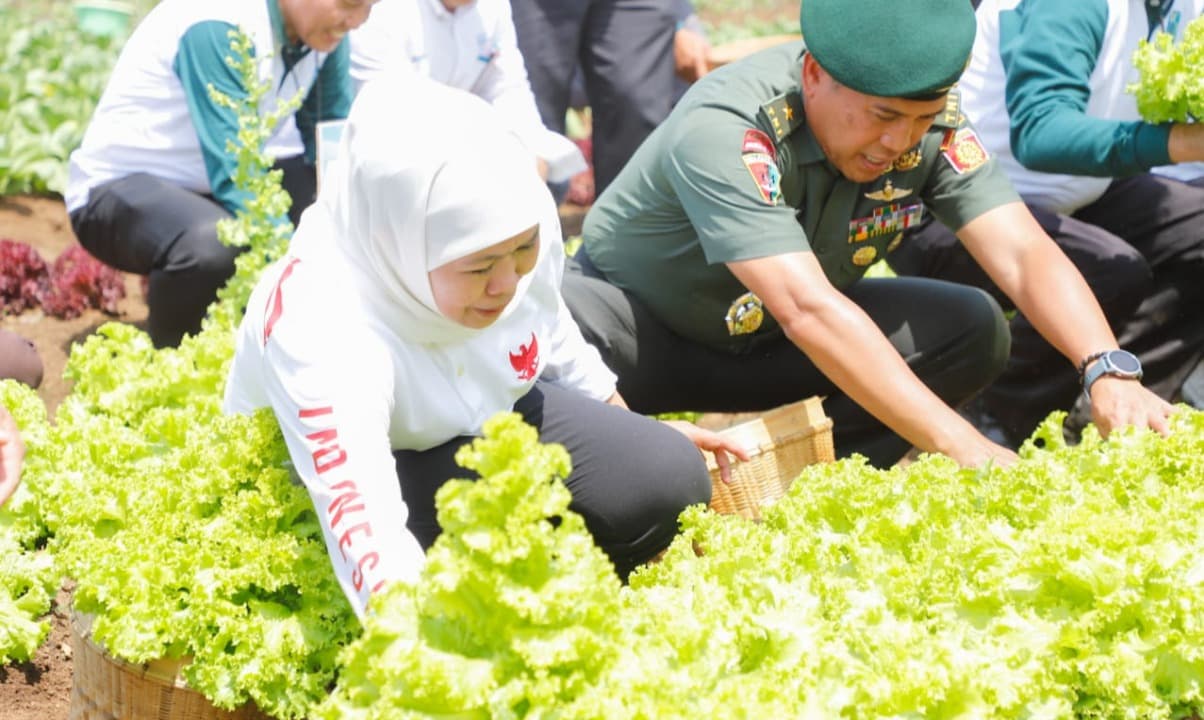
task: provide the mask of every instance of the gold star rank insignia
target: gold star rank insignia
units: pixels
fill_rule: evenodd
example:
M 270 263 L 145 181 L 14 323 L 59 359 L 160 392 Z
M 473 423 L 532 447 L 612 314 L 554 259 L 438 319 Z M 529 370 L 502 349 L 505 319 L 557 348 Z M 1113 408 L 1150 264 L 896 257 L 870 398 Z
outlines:
M 760 327 L 764 319 L 764 312 L 762 300 L 752 292 L 748 292 L 737 298 L 731 305 L 725 317 L 726 326 L 730 335 L 734 336 L 754 333 Z
M 907 197 L 914 192 L 910 189 L 896 189 L 890 179 L 887 179 L 882 190 L 878 191 L 865 193 L 866 198 L 883 202 L 891 202 L 895 200 Z
M 855 252 L 852 257 L 852 262 L 859 267 L 865 267 L 870 265 L 877 257 L 877 251 L 875 247 L 871 245 L 862 247 Z
M 761 106 L 761 112 L 768 121 L 775 142 L 779 142 L 803 124 L 802 112 L 803 108 L 801 93 L 791 92 L 777 97 Z
M 892 166 L 892 170 L 903 172 L 913 170 L 921 164 L 923 158 L 920 150 L 918 148 L 907 152 L 896 159 Z

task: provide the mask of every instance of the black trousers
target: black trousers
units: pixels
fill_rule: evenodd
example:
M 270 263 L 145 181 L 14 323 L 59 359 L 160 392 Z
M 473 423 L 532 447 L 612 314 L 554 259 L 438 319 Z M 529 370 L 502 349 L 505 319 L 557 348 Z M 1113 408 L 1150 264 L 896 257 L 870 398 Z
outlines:
M 673 45 L 676 23 L 673 0 L 511 0 L 517 39 L 544 125 L 558 132 L 564 132 L 574 73 L 580 63 L 592 113 L 595 186 L 599 194 L 615 177 L 648 134 L 668 115 L 675 98 L 675 72 Z
M 101 261 L 124 272 L 148 275 L 148 333 L 156 347 L 176 347 L 186 334 L 196 334 L 218 290 L 234 274 L 234 259 L 243 249 L 222 245 L 217 236 L 217 222 L 232 216 L 209 195 L 198 194 L 145 173 L 136 173 L 91 189 L 87 203 L 70 214 L 73 229 L 82 246 Z M 315 169 L 300 156 L 278 160 L 275 167 L 283 171 L 283 188 L 294 199 L 288 215 L 295 225 L 303 209 L 313 202 L 316 189 Z
M 814 395 L 826 396 L 824 410 L 833 419 L 835 448 L 840 457 L 858 453 L 880 468 L 894 464 L 911 446 L 845 395 L 784 335 L 766 339 L 744 354 L 725 353 L 693 342 L 669 330 L 634 296 L 589 273 L 596 273 L 585 257 L 584 272 L 567 272 L 563 288 L 564 299 L 588 342 L 598 347 L 605 361 L 619 377 L 619 390 L 633 410 L 644 413 L 683 411 L 726 412 L 762 411 Z M 938 280 L 904 279 L 863 279 L 846 290 L 847 296 L 866 311 L 921 380 L 953 407 L 974 396 L 1001 372 L 1009 352 L 1008 328 L 999 305 L 983 291 Z
M 1029 206 L 1037 220 L 1078 268 L 1100 304 L 1121 345 L 1139 356 L 1145 371 L 1144 383 L 1165 399 L 1176 401 L 1183 381 L 1204 354 L 1204 192 L 1204 188 L 1148 173 L 1114 181 L 1100 199 L 1069 216 Z M 1014 440 L 1024 439 L 1052 410 L 1070 410 L 1080 390 L 1076 367 L 1040 336 L 1026 318 L 1018 314 L 1011 320 L 1012 352 L 1003 375 L 983 392 L 982 403 Z M 938 278 L 984 289 L 1007 309 L 1015 309 L 948 229 L 933 220 L 908 233 L 903 244 L 888 257 L 891 267 L 901 275 Z
M 571 455 L 572 471 L 564 481 L 572 496 L 570 509 L 582 515 L 597 545 L 607 553 L 622 578 L 667 547 L 678 530 L 677 517 L 688 505 L 710 502 L 711 482 L 702 454 L 684 435 L 660 422 L 548 383 L 538 381 L 533 389 L 516 403 L 514 410 L 538 430 L 541 443 L 561 443 Z M 472 438 L 460 437 L 426 451 L 395 451 L 403 498 L 409 509 L 408 528 L 427 549 L 440 533 L 435 511 L 434 495 L 448 478 L 476 477 L 453 461 L 455 452 Z

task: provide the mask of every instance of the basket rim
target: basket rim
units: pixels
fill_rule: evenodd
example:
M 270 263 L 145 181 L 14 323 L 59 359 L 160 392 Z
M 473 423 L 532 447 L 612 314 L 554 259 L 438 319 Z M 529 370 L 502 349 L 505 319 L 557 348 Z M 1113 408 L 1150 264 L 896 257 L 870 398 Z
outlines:
M 141 679 L 155 682 L 159 684 L 193 692 L 199 692 L 187 684 L 182 675 L 182 669 L 192 661 L 191 655 L 178 658 L 159 658 L 139 663 L 129 661 L 111 654 L 104 646 L 93 638 L 91 630 L 95 615 L 77 610 L 72 610 L 72 633 L 89 649 L 95 652 L 107 662 L 118 666 Z
M 765 411 L 761 416 L 718 431 L 720 435 L 736 440 L 742 444 L 749 456 L 749 461 L 743 461 L 733 456 L 731 460 L 733 468 L 745 462 L 749 462 L 784 445 L 804 441 L 826 433 L 830 433 L 834 425 L 833 420 L 823 412 L 821 396 L 812 396 L 804 399 Z M 719 469 L 714 453 L 704 453 L 708 472 Z M 781 429 L 780 422 L 803 421 L 803 424 L 792 424 Z

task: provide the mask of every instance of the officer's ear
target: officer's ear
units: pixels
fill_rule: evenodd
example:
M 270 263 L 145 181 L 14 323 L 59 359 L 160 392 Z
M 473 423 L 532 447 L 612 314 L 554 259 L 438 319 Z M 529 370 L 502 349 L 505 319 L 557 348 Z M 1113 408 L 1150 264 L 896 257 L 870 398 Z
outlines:
M 801 73 L 802 88 L 805 100 L 810 100 L 829 83 L 834 83 L 835 80 L 819 63 L 810 52 L 804 54 L 802 62 Z

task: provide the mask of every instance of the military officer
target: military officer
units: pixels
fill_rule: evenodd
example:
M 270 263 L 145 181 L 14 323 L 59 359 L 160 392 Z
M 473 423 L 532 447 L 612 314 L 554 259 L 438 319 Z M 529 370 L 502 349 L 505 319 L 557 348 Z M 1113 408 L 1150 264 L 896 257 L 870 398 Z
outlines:
M 1008 329 L 997 302 L 977 288 L 920 278 L 864 279 L 865 269 L 892 251 L 926 208 L 955 232 L 978 262 L 1054 346 L 1076 367 L 1092 365 L 1085 382 L 1101 432 L 1129 423 L 1165 432 L 1171 407 L 1141 386 L 1139 368 L 1123 353 L 1080 274 L 1034 220 L 964 118 L 954 84 L 965 66 L 975 34 L 973 8 L 964 0 L 870 0 L 853 9 L 841 0 L 806 0 L 800 12 L 803 41 L 766 50 L 707 75 L 693 87 L 598 200 L 585 220 L 581 275 L 566 279 L 565 296 L 586 337 L 600 348 L 633 410 L 757 411 L 813 394 L 826 395 L 839 454 L 860 453 L 879 466 L 894 463 L 911 447 L 947 454 L 967 466 L 1014 460 L 1012 451 L 989 440 L 952 409 L 990 382 L 1005 366 L 1009 348 Z M 892 44 L 856 41 L 870 27 L 891 27 Z

